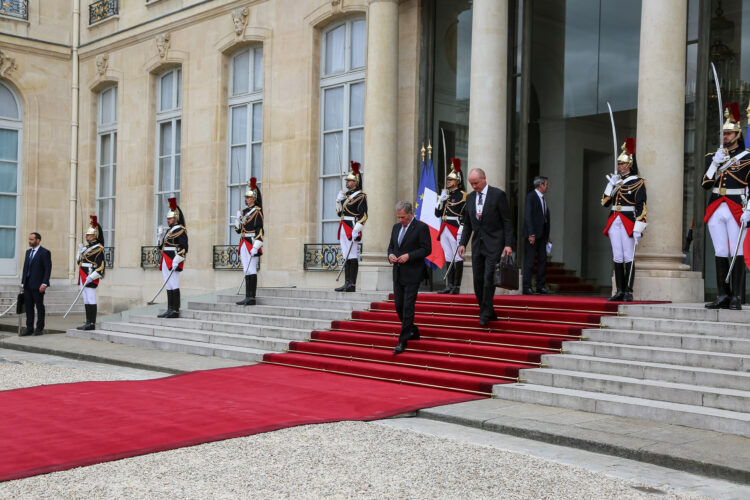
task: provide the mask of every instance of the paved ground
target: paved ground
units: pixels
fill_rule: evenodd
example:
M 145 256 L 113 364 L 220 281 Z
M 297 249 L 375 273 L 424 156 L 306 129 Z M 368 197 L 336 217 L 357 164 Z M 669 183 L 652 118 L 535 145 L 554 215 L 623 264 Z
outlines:
M 371 423 L 349 422 L 306 426 L 213 443 L 13 481 L 0 483 L 0 498 L 206 498 L 268 497 L 273 498 L 371 498 L 394 497 L 429 498 L 684 498 L 747 498 L 750 487 L 675 471 L 655 466 L 449 423 L 419 418 L 401 418 Z M 78 361 L 62 357 L 0 349 L 0 390 L 48 383 L 93 380 L 141 379 L 164 376 L 164 373 Z

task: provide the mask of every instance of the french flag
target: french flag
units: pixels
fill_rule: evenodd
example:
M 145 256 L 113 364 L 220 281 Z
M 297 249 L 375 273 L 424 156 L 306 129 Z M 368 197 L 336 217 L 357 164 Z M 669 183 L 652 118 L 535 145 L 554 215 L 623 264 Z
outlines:
M 441 246 L 438 241 L 438 235 L 441 223 L 439 218 L 435 216 L 435 210 L 437 202 L 437 188 L 433 166 L 432 158 L 429 158 L 429 167 L 422 160 L 422 168 L 417 196 L 417 200 L 415 204 L 415 217 L 429 226 L 432 244 L 432 253 L 425 259 L 433 268 L 442 268 L 445 263 L 445 257 Z

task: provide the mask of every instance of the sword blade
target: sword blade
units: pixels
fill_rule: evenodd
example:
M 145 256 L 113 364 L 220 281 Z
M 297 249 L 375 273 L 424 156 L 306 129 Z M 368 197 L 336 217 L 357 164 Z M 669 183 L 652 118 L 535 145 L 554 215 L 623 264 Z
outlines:
M 444 132 L 445 131 L 441 128 L 442 141 L 444 154 L 443 153 L 444 159 L 444 168 L 443 177 L 447 177 L 448 174 L 447 169 L 447 150 Z
M 607 102 L 607 107 L 608 107 L 611 124 L 613 143 L 613 148 L 614 154 L 613 158 L 614 166 L 614 174 L 617 174 L 617 141 L 616 134 L 615 123 L 612 110 L 609 102 Z
M 715 85 L 717 94 L 719 117 L 719 141 L 718 143 L 720 148 L 723 147 L 723 126 L 722 122 L 723 118 L 723 105 L 720 86 L 718 77 L 716 69 L 713 63 L 711 63 L 711 66 Z
M 72 309 L 81 295 L 83 290 L 85 286 L 81 286 L 79 291 L 74 300 L 68 309 L 63 317 L 65 319 Z
M 170 272 L 168 276 L 160 288 L 154 296 L 147 304 L 150 305 L 154 304 L 156 299 L 161 292 L 164 288 L 174 272 L 174 267 Z
M 724 282 L 728 284 L 729 283 L 733 267 L 734 267 L 737 256 L 737 254 L 745 229 L 744 224 L 739 234 L 730 266 L 726 277 L 725 278 Z

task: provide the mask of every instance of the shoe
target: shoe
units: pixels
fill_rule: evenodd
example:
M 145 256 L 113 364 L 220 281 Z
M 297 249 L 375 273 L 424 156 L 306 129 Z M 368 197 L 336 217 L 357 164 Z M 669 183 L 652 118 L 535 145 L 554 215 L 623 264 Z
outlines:
M 744 289 L 745 273 L 745 267 L 740 262 L 736 262 L 732 270 L 730 278 L 732 294 L 728 307 L 731 310 L 742 310 L 742 301 L 741 296 Z
M 489 325 L 489 321 L 488 320 L 480 319 L 479 322 L 479 326 L 487 326 Z
M 632 293 L 628 292 L 626 292 L 623 294 L 623 298 L 621 300 L 624 302 L 633 302 L 633 297 Z
M 552 294 L 552 292 L 548 289 L 545 287 L 541 287 L 543 288 L 537 288 L 536 292 L 537 294 L 546 295 Z
M 419 331 L 417 326 L 415 325 L 413 329 L 411 331 L 407 339 L 407 340 L 412 341 L 420 340 L 420 336 Z
M 156 316 L 160 318 L 164 318 L 168 317 L 171 313 L 173 309 L 172 307 L 173 301 L 173 291 L 171 290 L 167 290 L 168 305 L 167 310 Z
M 536 293 L 530 288 L 524 288 L 523 290 L 523 294 L 526 295 L 535 295 Z
M 163 317 L 167 319 L 179 318 L 179 311 L 173 310 L 167 311 L 168 314 L 165 316 Z
M 87 320 L 85 324 L 75 328 L 78 330 L 82 330 L 81 331 L 93 329 L 94 328 L 89 328 L 91 324 Z
M 338 292 L 342 292 L 346 291 L 347 288 L 351 286 L 351 284 L 348 280 L 340 287 L 333 289 Z
M 436 292 L 439 294 L 448 294 L 452 292 L 453 288 L 453 280 L 455 264 L 454 264 L 446 275 L 445 278 L 445 288 L 442 290 Z
M 393 352 L 394 356 L 402 353 L 406 350 L 406 342 L 405 340 L 403 341 L 399 341 L 399 342 Z
M 622 301 L 625 302 L 633 302 L 633 284 L 635 276 L 634 262 L 631 261 L 623 264 L 623 268 L 624 288 L 623 286 L 624 295 Z
M 40 336 L 44 334 L 44 330 L 42 329 L 38 329 L 34 331 L 32 335 L 35 336 Z
M 616 293 L 607 299 L 608 302 L 613 301 L 623 301 L 624 295 L 624 273 L 623 275 L 624 265 L 621 263 L 614 262 L 614 274 L 616 286 Z
M 710 303 L 704 305 L 706 309 L 728 309 L 731 301 L 731 293 L 729 284 L 725 283 L 725 279 L 729 271 L 729 261 L 728 257 L 715 257 L 717 288 L 717 299 Z
M 25 336 L 30 336 L 33 334 L 33 330 L 29 329 L 27 329 L 23 332 L 18 334 L 22 337 Z

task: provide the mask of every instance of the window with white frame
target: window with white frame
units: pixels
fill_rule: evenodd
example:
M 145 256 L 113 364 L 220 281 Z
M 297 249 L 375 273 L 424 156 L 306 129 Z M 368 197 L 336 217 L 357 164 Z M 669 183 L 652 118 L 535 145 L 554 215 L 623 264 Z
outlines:
M 116 177 L 117 138 L 117 86 L 112 86 L 99 92 L 98 96 L 97 131 L 97 209 L 98 219 L 103 231 L 105 246 L 114 246 L 115 215 Z
M 347 173 L 350 161 L 363 162 L 366 36 L 366 20 L 358 18 L 338 22 L 330 26 L 322 33 L 320 101 L 319 215 L 319 236 L 325 244 L 338 241 L 336 236 L 339 219 L 336 214 L 334 201 L 338 192 L 343 187 L 341 177 Z
M 13 276 L 18 273 L 18 259 L 20 252 L 20 240 L 18 232 L 20 224 L 20 211 L 22 151 L 22 120 L 21 103 L 14 91 L 4 84 L 0 82 L 0 275 Z
M 230 68 L 228 110 L 227 193 L 227 243 L 232 244 L 239 244 L 239 236 L 234 230 L 233 220 L 229 218 L 245 207 L 243 195 L 250 177 L 256 177 L 259 187 L 262 179 L 262 121 L 263 99 L 263 50 L 260 45 L 239 50 L 230 57 Z
M 180 68 L 175 68 L 162 73 L 157 80 L 156 146 L 155 191 L 155 228 L 166 223 L 165 215 L 168 210 L 168 198 L 175 197 L 180 201 L 180 169 L 181 127 L 181 91 L 182 77 Z

